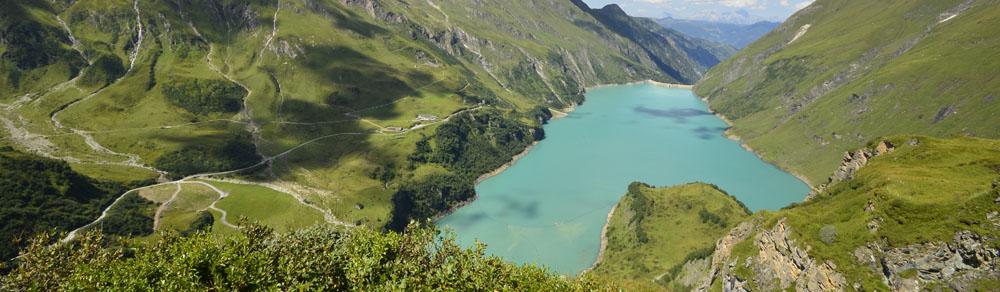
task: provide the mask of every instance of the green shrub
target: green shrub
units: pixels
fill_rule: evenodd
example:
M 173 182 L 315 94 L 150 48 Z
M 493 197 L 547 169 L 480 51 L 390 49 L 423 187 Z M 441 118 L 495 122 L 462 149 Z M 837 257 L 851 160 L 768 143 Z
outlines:
M 194 221 L 193 220 L 187 229 L 181 232 L 181 236 L 187 236 L 195 234 L 201 231 L 210 231 L 215 221 L 211 213 L 207 211 L 199 211 L 196 218 Z
M 107 216 L 97 224 L 102 233 L 123 236 L 142 236 L 152 234 L 154 221 L 151 214 L 157 205 L 153 202 L 149 201 L 133 192 L 123 198 L 110 209 Z
M 212 113 L 237 113 L 241 108 L 243 99 L 246 95 L 248 91 L 238 85 L 224 80 L 204 79 L 187 79 L 174 80 L 161 87 L 161 91 L 166 98 L 171 104 L 183 108 L 192 113 L 202 115 Z
M 85 234 L 74 243 L 55 245 L 46 244 L 53 236 L 41 237 L 29 247 L 12 272 L 0 279 L 0 287 L 12 290 L 120 290 L 125 291 L 178 290 L 269 290 L 400 291 L 586 291 L 611 289 L 607 284 L 586 276 L 572 280 L 561 278 L 537 267 L 513 265 L 493 256 L 487 256 L 482 244 L 466 250 L 455 243 L 453 236 L 441 236 L 436 230 L 413 227 L 406 233 L 383 233 L 362 228 L 343 230 L 330 226 L 317 226 L 281 235 L 258 225 L 244 226 L 242 234 L 220 240 L 202 232 L 184 238 L 168 234 L 148 244 L 121 243 L 124 247 L 109 247 L 102 243 L 107 240 L 95 233 Z
M 532 127 L 496 110 L 481 110 L 456 116 L 438 128 L 433 139 L 433 146 L 429 137 L 424 137 L 416 143 L 416 151 L 409 156 L 410 164 L 425 163 L 439 163 L 449 170 L 449 174 L 431 176 L 423 180 L 407 183 L 393 195 L 394 209 L 392 219 L 387 226 L 395 230 L 400 230 L 406 226 L 411 219 L 421 220 L 429 218 L 448 210 L 475 196 L 473 185 L 479 176 L 494 170 L 511 161 L 512 157 L 522 152 L 533 143 L 544 138 L 544 131 L 539 127 Z
M 435 147 L 431 161 L 444 165 L 451 170 L 462 175 L 475 177 L 493 170 L 510 161 L 513 156 L 521 152 L 534 142 L 544 138 L 544 131 L 539 127 L 533 127 L 520 122 L 495 110 L 486 110 L 458 115 L 449 122 L 439 127 L 434 136 Z
M 84 71 L 84 73 L 80 79 L 80 84 L 86 86 L 94 86 L 103 87 L 112 83 L 125 74 L 127 70 L 121 60 L 114 55 L 106 54 L 102 54 L 94 60 L 93 64 Z
M 432 175 L 420 182 L 404 184 L 393 196 L 393 216 L 388 227 L 394 230 L 401 230 L 412 220 L 420 221 L 431 218 L 436 215 L 446 211 L 475 196 L 473 181 L 453 174 Z
M 199 173 L 234 170 L 251 166 L 259 162 L 261 158 L 256 152 L 256 146 L 248 140 L 251 138 L 241 135 L 229 139 L 220 144 L 214 143 L 208 143 L 191 145 L 176 151 L 165 154 L 154 162 L 157 168 L 169 172 L 175 176 L 186 176 Z
M 699 217 L 702 223 L 712 224 L 717 226 L 724 227 L 727 225 L 725 220 L 716 214 L 703 208 L 699 212 Z

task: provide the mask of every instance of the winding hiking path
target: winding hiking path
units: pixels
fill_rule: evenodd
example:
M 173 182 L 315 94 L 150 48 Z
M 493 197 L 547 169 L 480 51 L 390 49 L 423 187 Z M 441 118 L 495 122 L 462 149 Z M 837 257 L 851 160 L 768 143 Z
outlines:
M 161 183 L 132 189 L 123 193 L 102 210 L 101 215 L 93 221 L 69 232 L 60 242 L 67 242 L 75 239 L 82 230 L 89 228 L 107 218 L 109 211 L 128 195 L 138 191 L 173 184 L 176 188 L 170 198 L 158 207 L 154 216 L 154 229 L 160 229 L 162 216 L 172 203 L 176 201 L 183 191 L 183 184 L 198 184 L 207 186 L 220 195 L 214 202 L 205 209 L 219 212 L 221 224 L 228 227 L 240 229 L 229 221 L 227 212 L 215 204 L 229 195 L 210 183 L 201 180 L 249 171 L 264 166 L 270 168 L 273 162 L 289 155 L 302 148 L 324 140 L 345 136 L 362 136 L 379 134 L 379 131 L 362 131 L 331 134 L 317 137 L 298 144 L 272 156 L 267 156 L 259 152 L 262 140 L 260 126 L 254 118 L 248 101 L 254 92 L 251 88 L 217 66 L 214 59 L 216 52 L 215 46 L 203 37 L 194 25 L 188 22 L 195 35 L 209 43 L 209 51 L 205 58 L 209 68 L 227 80 L 238 85 L 247 91 L 243 101 L 243 107 L 237 116 L 232 119 L 222 119 L 173 125 L 137 128 L 128 128 L 100 131 L 89 131 L 73 128 L 63 124 L 60 118 L 61 114 L 90 99 L 95 97 L 133 73 L 144 42 L 146 33 L 138 0 L 134 0 L 132 7 L 136 15 L 136 37 L 134 48 L 129 54 L 129 68 L 123 75 L 106 86 L 70 102 L 49 115 L 52 124 L 58 134 L 36 136 L 45 137 L 68 135 L 79 135 L 92 150 L 100 154 L 125 158 L 125 162 L 107 161 L 99 161 L 95 164 L 122 165 L 141 168 L 156 172 L 161 175 Z M 249 166 L 231 170 L 193 174 L 177 180 L 167 181 L 165 172 L 150 166 L 142 164 L 138 155 L 116 152 L 101 145 L 92 135 L 137 130 L 170 129 L 212 122 L 225 122 L 243 124 L 248 132 L 252 134 L 261 158 L 259 162 Z M 303 195 L 271 183 L 245 182 L 249 184 L 265 187 L 293 196 L 298 202 L 322 213 L 326 222 L 346 226 L 354 225 L 338 220 L 329 209 L 309 203 Z M 285 122 L 285 124 L 302 125 L 316 125 L 354 121 L 360 121 L 380 129 L 387 128 L 374 121 L 360 117 L 360 113 L 395 104 L 408 98 L 404 97 L 387 103 L 353 111 L 346 114 L 351 120 L 311 123 Z M 273 20 L 271 33 L 265 41 L 260 54 L 272 46 L 278 31 L 278 16 L 282 7 L 279 1 Z M 450 120 L 454 116 L 471 111 L 480 110 L 482 106 L 456 111 L 443 119 L 432 123 L 415 125 L 399 135 Z M 60 18 L 57 19 L 70 36 L 73 46 L 82 57 L 90 62 L 67 24 Z M 79 75 L 55 87 L 60 89 L 76 85 Z M 439 80 L 420 87 L 422 88 L 436 84 Z M 71 157 L 63 157 L 57 159 L 70 160 L 76 159 Z M 228 61 L 221 62 L 228 67 Z M 25 97 L 30 100 L 30 95 Z
M 175 201 L 182 190 L 182 187 L 180 183 L 175 183 L 176 187 L 175 191 L 170 198 L 159 206 L 156 211 L 154 217 L 154 223 L 153 230 L 159 230 L 160 223 L 160 219 L 163 213 L 173 201 Z

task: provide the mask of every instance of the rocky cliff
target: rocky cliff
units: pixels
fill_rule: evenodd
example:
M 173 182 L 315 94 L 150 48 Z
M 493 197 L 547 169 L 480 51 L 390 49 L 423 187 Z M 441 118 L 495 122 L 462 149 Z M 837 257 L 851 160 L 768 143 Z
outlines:
M 1000 174 L 1000 154 L 997 141 L 966 138 L 943 140 L 922 137 L 906 136 L 885 139 L 871 149 L 855 152 L 830 185 L 809 201 L 774 212 L 760 212 L 731 230 L 717 241 L 707 269 L 696 268 L 703 262 L 697 260 L 689 261 L 679 277 L 693 289 L 701 291 L 767 291 L 793 289 L 797 291 L 816 291 L 879 290 L 910 291 L 945 288 L 960 291 L 996 290 L 1000 281 L 997 238 L 1000 234 L 1000 192 L 996 183 Z

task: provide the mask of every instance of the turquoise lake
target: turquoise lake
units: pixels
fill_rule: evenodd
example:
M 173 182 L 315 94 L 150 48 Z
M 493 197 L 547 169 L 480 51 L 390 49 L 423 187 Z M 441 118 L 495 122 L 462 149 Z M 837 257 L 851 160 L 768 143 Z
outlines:
M 777 209 L 802 200 L 810 188 L 795 177 L 763 161 L 723 135 L 727 125 L 708 111 L 707 105 L 689 90 L 666 88 L 647 83 L 596 88 L 587 91 L 586 102 L 566 117 L 552 121 L 545 126 L 546 138 L 509 169 L 477 185 L 478 199 L 437 222 L 440 227 L 454 229 L 460 244 L 471 245 L 478 239 L 488 245 L 487 252 L 517 263 L 534 263 L 567 275 L 575 275 L 593 264 L 599 251 L 600 234 L 608 213 L 633 181 L 640 181 L 661 187 L 698 181 L 715 184 L 741 200 L 752 210 Z

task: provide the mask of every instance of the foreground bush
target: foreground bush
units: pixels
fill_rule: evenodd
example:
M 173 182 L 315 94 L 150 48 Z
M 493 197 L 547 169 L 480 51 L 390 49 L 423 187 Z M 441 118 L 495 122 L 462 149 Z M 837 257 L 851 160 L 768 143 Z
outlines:
M 388 291 L 440 290 L 477 291 L 489 290 L 542 291 L 564 290 L 577 291 L 607 290 L 606 284 L 587 276 L 572 280 L 556 276 L 543 269 L 529 266 L 516 266 L 485 254 L 482 244 L 469 250 L 459 247 L 450 236 L 442 238 L 435 229 L 410 228 L 408 233 L 383 233 L 362 228 L 346 230 L 329 226 L 319 226 L 285 234 L 279 234 L 263 227 L 250 225 L 241 234 L 222 239 L 201 232 L 189 237 L 168 235 L 144 245 L 125 247 L 107 247 L 109 240 L 96 233 L 87 234 L 73 243 L 49 246 L 52 235 L 44 235 L 38 238 L 23 252 L 14 269 L 0 281 L 0 290 L 120 290 L 125 291 L 148 290 L 174 291 L 185 290 L 321 290 Z

